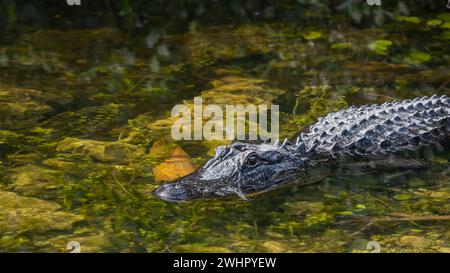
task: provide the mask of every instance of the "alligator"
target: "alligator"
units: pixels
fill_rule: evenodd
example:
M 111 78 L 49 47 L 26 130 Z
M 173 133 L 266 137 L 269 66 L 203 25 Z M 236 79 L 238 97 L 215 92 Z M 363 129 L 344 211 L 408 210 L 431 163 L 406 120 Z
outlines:
M 235 142 L 229 145 L 217 147 L 213 158 L 195 172 L 171 182 L 159 185 L 153 192 L 156 196 L 166 201 L 182 201 L 191 199 L 224 197 L 235 194 L 245 200 L 249 200 L 247 196 L 251 194 L 265 192 L 286 183 L 296 181 L 300 186 L 315 182 L 310 176 L 311 170 L 323 167 L 340 171 L 341 162 L 349 162 L 354 165 L 369 167 L 373 169 L 382 168 L 419 168 L 427 164 L 408 155 L 422 153 L 426 149 L 435 148 L 446 149 L 450 138 L 450 97 L 434 95 L 433 96 L 397 101 L 386 102 L 381 105 L 365 105 L 358 108 L 354 106 L 329 114 L 301 132 L 295 141 L 284 140 L 281 144 L 278 140 L 273 143 L 255 143 Z

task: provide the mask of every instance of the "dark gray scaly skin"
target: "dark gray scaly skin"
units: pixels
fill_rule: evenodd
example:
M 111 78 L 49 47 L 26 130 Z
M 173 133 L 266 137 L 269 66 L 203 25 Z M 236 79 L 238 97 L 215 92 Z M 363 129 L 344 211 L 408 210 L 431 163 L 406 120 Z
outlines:
M 287 182 L 296 181 L 301 184 L 311 184 L 307 177 L 308 170 L 321 166 L 331 166 L 341 161 L 360 162 L 366 160 L 383 159 L 410 151 L 419 151 L 423 146 L 438 145 L 448 141 L 450 137 L 450 98 L 446 96 L 434 96 L 401 101 L 389 102 L 383 104 L 349 108 L 329 114 L 301 133 L 295 142 L 285 140 L 281 145 L 278 141 L 274 144 L 267 143 L 255 144 L 237 142 L 230 145 L 217 147 L 215 156 L 195 172 L 172 182 L 160 185 L 153 193 L 165 201 L 182 201 L 191 199 L 220 197 L 236 194 L 247 201 L 246 194 L 266 191 Z

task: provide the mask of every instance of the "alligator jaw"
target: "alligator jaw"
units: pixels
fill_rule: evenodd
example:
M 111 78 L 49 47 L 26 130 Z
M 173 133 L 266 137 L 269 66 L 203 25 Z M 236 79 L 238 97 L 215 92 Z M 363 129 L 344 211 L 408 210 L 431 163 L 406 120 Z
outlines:
M 202 198 L 208 198 L 221 197 L 220 190 L 215 187 L 218 181 L 202 179 L 201 175 L 199 173 L 200 170 L 199 170 L 186 176 L 177 179 L 171 182 L 162 184 L 157 187 L 153 192 L 155 196 L 165 201 L 174 202 L 179 202 Z
M 196 185 L 199 181 L 196 177 L 196 173 L 192 173 L 192 174 L 178 179 L 169 183 L 162 184 L 156 188 L 153 192 L 154 195 L 161 199 L 165 201 L 174 202 L 178 202 L 204 197 L 199 192 L 195 190 L 197 188 Z
M 153 192 L 154 195 L 159 198 L 165 201 L 172 202 L 179 202 L 187 200 L 184 198 L 180 198 L 180 196 L 184 196 L 187 197 L 188 195 L 186 190 L 175 183 L 169 183 L 167 184 L 163 184 L 156 188 Z M 178 195 L 174 193 L 177 191 Z

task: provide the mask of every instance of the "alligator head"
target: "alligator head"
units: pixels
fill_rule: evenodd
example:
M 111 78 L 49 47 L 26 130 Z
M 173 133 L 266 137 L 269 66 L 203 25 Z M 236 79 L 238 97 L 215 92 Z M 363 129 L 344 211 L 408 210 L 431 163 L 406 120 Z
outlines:
M 236 194 L 247 201 L 246 195 L 252 193 L 267 191 L 277 185 L 294 180 L 300 177 L 307 161 L 306 155 L 311 151 L 305 151 L 305 145 L 302 143 L 291 144 L 287 139 L 281 146 L 278 142 L 273 144 L 254 144 L 237 142 L 227 146 L 220 146 L 216 148 L 215 156 L 202 167 L 193 173 L 178 179 L 172 182 L 160 185 L 154 192 L 155 195 L 164 200 L 169 201 L 181 201 L 200 198 L 213 198 Z

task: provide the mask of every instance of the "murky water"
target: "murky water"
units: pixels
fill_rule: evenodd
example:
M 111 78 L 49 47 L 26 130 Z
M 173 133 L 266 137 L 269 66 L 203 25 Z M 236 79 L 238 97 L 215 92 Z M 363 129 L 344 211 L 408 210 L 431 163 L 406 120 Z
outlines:
M 49 251 L 67 252 L 66 245 L 71 241 L 78 241 L 83 252 L 363 252 L 370 241 L 379 242 L 382 252 L 450 252 L 450 180 L 448 164 L 450 154 L 446 151 L 424 156 L 434 164 L 428 171 L 373 174 L 354 177 L 329 177 L 316 184 L 305 187 L 288 186 L 253 197 L 250 203 L 236 197 L 180 203 L 166 203 L 152 196 L 151 191 L 161 183 L 192 171 L 211 157 L 216 146 L 226 142 L 210 141 L 173 141 L 170 134 L 170 109 L 178 103 L 191 104 L 195 96 L 202 96 L 205 103 L 224 104 L 279 104 L 282 112 L 280 122 L 281 137 L 293 138 L 296 133 L 327 113 L 348 106 L 436 94 L 450 94 L 450 52 L 448 46 L 450 34 L 450 14 L 446 9 L 424 10 L 410 8 L 409 16 L 396 9 L 360 15 L 369 21 L 357 22 L 358 14 L 317 6 L 301 9 L 287 5 L 273 10 L 292 9 L 296 16 L 269 16 L 271 9 L 253 10 L 248 20 L 204 20 L 193 18 L 186 28 L 175 19 L 168 19 L 157 25 L 129 29 L 128 25 L 96 22 L 96 14 L 86 15 L 86 24 L 70 24 L 61 19 L 54 19 L 54 24 L 25 23 L 1 20 L 0 67 L 0 252 Z M 58 18 L 74 12 L 63 9 Z M 26 13 L 17 6 L 17 12 Z

